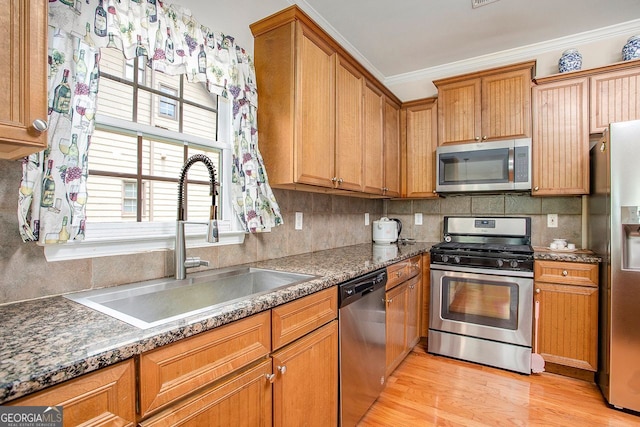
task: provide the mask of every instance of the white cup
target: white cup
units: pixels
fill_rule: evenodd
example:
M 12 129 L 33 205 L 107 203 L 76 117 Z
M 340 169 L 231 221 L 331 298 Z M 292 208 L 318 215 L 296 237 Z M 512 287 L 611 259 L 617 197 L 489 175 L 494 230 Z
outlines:
M 558 249 L 558 244 L 554 242 L 550 243 L 550 249 Z
M 575 250 L 576 249 L 576 245 L 573 243 L 568 243 L 567 248 L 567 249 L 571 250 Z

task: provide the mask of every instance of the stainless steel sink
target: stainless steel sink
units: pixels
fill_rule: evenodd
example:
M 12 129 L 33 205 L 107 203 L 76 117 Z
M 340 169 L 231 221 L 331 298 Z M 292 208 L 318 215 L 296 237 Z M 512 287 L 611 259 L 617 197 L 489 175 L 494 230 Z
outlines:
M 318 276 L 264 269 L 244 267 L 214 270 L 210 272 L 196 273 L 183 281 L 169 278 L 64 295 L 69 299 L 143 329 L 157 326 L 248 298 L 260 295 L 317 278 Z

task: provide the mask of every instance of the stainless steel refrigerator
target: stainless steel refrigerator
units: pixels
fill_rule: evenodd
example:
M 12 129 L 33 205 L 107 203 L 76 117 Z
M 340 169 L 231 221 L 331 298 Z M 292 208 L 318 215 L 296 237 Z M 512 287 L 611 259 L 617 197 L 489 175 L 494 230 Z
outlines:
M 600 265 L 599 358 L 597 381 L 606 400 L 614 407 L 640 411 L 640 120 L 610 124 L 601 141 L 592 147 L 590 155 L 591 175 L 591 193 L 588 199 L 588 232 L 589 246 L 603 259 Z

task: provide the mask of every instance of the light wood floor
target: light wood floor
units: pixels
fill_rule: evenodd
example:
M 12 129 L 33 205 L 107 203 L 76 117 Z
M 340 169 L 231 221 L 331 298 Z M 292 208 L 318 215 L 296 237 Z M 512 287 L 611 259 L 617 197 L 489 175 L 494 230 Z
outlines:
M 640 426 L 640 417 L 607 407 L 597 386 L 591 383 L 545 372 L 528 376 L 502 370 L 428 354 L 423 344 L 419 344 L 390 377 L 383 392 L 361 421 L 359 427 L 374 426 L 378 427 L 433 426 L 543 426 L 581 427 L 610 426 Z

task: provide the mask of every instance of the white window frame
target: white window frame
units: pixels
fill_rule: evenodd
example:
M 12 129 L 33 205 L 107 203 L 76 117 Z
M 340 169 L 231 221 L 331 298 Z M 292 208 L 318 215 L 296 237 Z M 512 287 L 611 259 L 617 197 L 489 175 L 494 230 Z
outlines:
M 71 241 L 63 245 L 48 245 L 43 248 L 47 261 L 79 259 L 104 256 L 134 254 L 156 250 L 174 249 L 175 245 L 176 221 L 166 222 L 129 222 L 93 223 L 87 218 L 84 241 Z M 246 233 L 233 211 L 231 194 L 232 170 L 232 112 L 231 101 L 219 96 L 218 123 L 218 141 L 183 134 L 181 139 L 204 145 L 221 149 L 221 171 L 216 171 L 220 176 L 219 180 L 222 184 L 219 189 L 222 210 L 219 222 L 219 243 L 206 243 L 206 225 L 187 224 L 186 231 L 187 248 L 210 246 L 219 246 L 243 243 Z M 97 114 L 95 123 L 98 127 L 134 130 L 142 134 L 162 138 L 175 139 L 176 133 L 164 129 Z
M 121 213 L 123 217 L 135 217 L 137 214 L 138 194 L 139 190 L 137 185 L 137 181 L 129 179 L 122 179 L 122 211 Z M 127 196 L 127 185 L 133 185 L 137 194 L 133 197 Z M 126 209 L 126 200 L 133 200 L 135 209 L 133 212 L 128 212 Z M 142 192 L 143 198 L 144 196 L 144 192 Z

